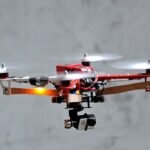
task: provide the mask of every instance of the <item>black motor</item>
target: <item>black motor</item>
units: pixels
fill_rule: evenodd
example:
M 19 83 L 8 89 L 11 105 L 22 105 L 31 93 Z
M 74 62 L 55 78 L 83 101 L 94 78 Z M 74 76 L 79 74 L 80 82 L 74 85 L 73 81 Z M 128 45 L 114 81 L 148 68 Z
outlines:
M 0 66 L 0 79 L 8 78 L 9 76 L 9 72 L 8 74 L 7 68 L 4 63 Z
M 48 77 L 40 76 L 36 77 L 31 77 L 29 80 L 30 84 L 36 86 L 42 86 L 43 87 L 47 85 L 48 83 Z

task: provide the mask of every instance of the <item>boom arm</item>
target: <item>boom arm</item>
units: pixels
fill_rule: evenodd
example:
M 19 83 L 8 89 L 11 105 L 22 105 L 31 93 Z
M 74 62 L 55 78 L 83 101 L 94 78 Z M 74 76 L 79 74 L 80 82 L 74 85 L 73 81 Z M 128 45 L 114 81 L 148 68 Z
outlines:
M 53 89 L 41 88 L 10 88 L 10 95 L 15 94 L 25 94 L 34 95 L 49 96 L 57 97 L 58 95 L 58 91 Z
M 130 91 L 135 90 L 141 90 L 143 89 L 147 91 L 147 92 L 150 91 L 150 81 L 145 82 L 135 83 L 133 84 L 123 85 L 111 87 L 108 87 L 102 90 L 98 90 L 97 93 L 97 94 L 104 95 L 117 94 Z
M 43 86 L 44 86 L 50 82 L 52 81 L 47 78 L 49 77 L 31 77 L 25 76 L 27 77 L 12 77 L 1 79 L 0 80 L 0 84 L 3 90 L 3 94 L 6 95 L 19 94 L 23 94 L 38 95 L 47 96 L 51 96 L 55 97 L 58 96 L 58 91 L 54 89 L 43 88 Z M 20 83 L 30 83 L 32 85 L 36 86 L 36 88 L 19 88 L 11 87 L 11 83 L 13 82 Z M 51 79 L 55 79 L 53 78 L 55 77 L 51 78 Z M 2 82 L 6 82 L 5 84 Z M 6 83 L 8 84 L 6 87 Z
M 44 86 L 50 82 L 50 83 L 54 82 L 58 80 L 57 76 L 43 77 L 42 76 L 36 77 L 31 77 L 25 76 L 27 77 L 11 77 L 4 79 L 0 79 L 0 83 L 3 89 L 3 93 L 6 95 L 15 94 L 28 94 L 37 95 L 54 96 L 58 96 L 58 91 L 53 89 L 39 88 L 17 88 L 11 87 L 11 82 L 24 83 L 29 83 L 38 87 L 40 87 Z M 116 86 L 112 87 L 107 87 L 102 90 L 104 91 L 99 90 L 97 91 L 99 94 L 102 93 L 102 95 L 113 94 L 115 94 L 129 91 L 134 90 L 146 89 L 146 91 L 150 91 L 150 81 L 148 81 L 148 78 L 150 78 L 150 74 L 144 73 L 146 74 L 116 74 L 112 75 L 108 74 L 102 75 L 97 75 L 97 80 L 100 81 L 107 81 L 126 80 L 136 80 L 145 79 L 145 82 L 136 83 L 132 84 Z M 4 86 L 3 81 L 6 81 L 8 84 L 8 86 Z
M 145 79 L 150 78 L 150 74 L 144 73 L 145 74 L 140 73 L 142 74 L 131 74 L 127 73 L 129 74 L 111 74 L 101 75 L 97 75 L 99 81 L 108 80 L 114 80 L 125 79 L 130 80 Z

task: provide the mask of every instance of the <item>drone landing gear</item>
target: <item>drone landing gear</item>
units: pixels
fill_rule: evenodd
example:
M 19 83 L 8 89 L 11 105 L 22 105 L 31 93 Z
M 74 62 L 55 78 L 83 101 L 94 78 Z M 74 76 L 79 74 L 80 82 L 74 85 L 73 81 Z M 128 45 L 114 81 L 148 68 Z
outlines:
M 102 103 L 106 101 L 105 100 L 104 96 L 100 95 L 97 95 L 93 97 L 92 102 L 94 103 L 98 103 L 98 102 Z
M 53 103 L 59 103 L 59 104 L 63 102 L 64 102 L 64 97 L 63 96 L 59 96 L 57 97 L 53 97 L 52 100 Z
M 76 128 L 78 130 L 83 130 L 87 131 L 86 130 L 94 128 L 94 127 L 96 124 L 96 118 L 94 114 L 86 114 L 86 113 L 82 115 L 78 115 L 78 110 L 76 109 L 71 109 L 73 110 L 69 110 L 69 115 L 70 119 L 64 121 L 65 128 L 68 129 L 72 127 Z
M 103 95 L 98 95 L 96 92 L 94 97 L 93 95 L 93 92 L 91 92 L 91 102 L 96 103 L 100 102 L 101 103 L 105 102 L 105 99 Z
M 69 117 L 71 118 L 64 121 L 64 125 L 66 129 L 70 129 L 72 127 L 76 128 L 78 130 L 85 130 L 85 131 L 89 129 L 93 129 L 95 127 L 96 123 L 96 118 L 94 114 L 88 114 L 86 113 L 82 115 L 78 115 L 78 112 L 82 111 L 85 108 L 91 108 L 90 105 L 91 102 L 96 103 L 100 102 L 104 102 L 104 97 L 103 95 L 99 95 L 96 93 L 92 91 L 91 90 L 91 94 L 90 95 L 86 94 L 82 94 L 79 99 L 77 96 L 73 102 L 74 94 L 73 98 L 71 95 L 69 95 L 72 100 L 68 98 L 67 109 L 69 109 Z M 83 104 L 84 102 L 88 104 L 87 105 L 86 107 L 82 106 L 82 102 Z

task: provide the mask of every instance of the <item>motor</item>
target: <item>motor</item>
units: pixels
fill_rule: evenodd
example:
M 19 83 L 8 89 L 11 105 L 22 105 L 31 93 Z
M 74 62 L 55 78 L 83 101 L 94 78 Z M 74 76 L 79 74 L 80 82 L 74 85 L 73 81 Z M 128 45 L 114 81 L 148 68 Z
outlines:
M 29 81 L 31 85 L 38 86 L 42 86 L 43 87 L 47 85 L 48 83 L 48 77 L 40 76 L 38 77 L 33 77 L 29 78 Z
M 8 78 L 9 76 L 9 72 L 8 74 L 7 68 L 4 63 L 3 63 L 0 68 L 0 79 Z

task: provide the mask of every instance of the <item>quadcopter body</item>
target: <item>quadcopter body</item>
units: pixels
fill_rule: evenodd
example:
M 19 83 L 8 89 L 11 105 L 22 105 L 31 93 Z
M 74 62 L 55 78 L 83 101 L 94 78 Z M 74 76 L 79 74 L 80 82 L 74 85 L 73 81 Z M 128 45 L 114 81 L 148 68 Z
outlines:
M 20 77 L 10 76 L 4 63 L 0 69 L 0 83 L 3 90 L 3 95 L 24 94 L 37 95 L 46 96 L 50 96 L 53 103 L 66 103 L 66 107 L 69 112 L 69 119 L 64 120 L 64 126 L 68 129 L 72 127 L 76 128 L 78 130 L 86 130 L 94 128 L 96 124 L 96 118 L 94 114 L 90 114 L 84 113 L 83 115 L 79 115 L 79 112 L 83 111 L 86 108 L 91 108 L 91 103 L 100 103 L 105 102 L 104 95 L 117 94 L 134 90 L 144 90 L 149 93 L 150 89 L 150 80 L 149 82 L 150 74 L 150 61 L 144 61 L 142 65 L 134 62 L 127 63 L 125 62 L 119 62 L 118 64 L 114 64 L 117 68 L 140 69 L 144 69 L 145 71 L 144 73 L 128 74 L 130 73 L 121 74 L 97 73 L 91 65 L 91 62 L 96 61 L 112 60 L 120 57 L 119 56 L 112 54 L 101 55 L 100 57 L 96 56 L 89 56 L 85 54 L 82 60 L 81 64 L 70 64 L 60 65 L 62 64 L 56 66 L 56 75 L 52 76 L 44 76 L 28 77 L 30 76 Z M 139 81 L 131 84 L 122 84 L 118 86 L 114 85 L 113 87 L 108 84 L 117 81 L 135 81 Z M 13 87 L 12 84 L 13 82 L 18 83 L 27 84 L 31 85 L 31 88 L 23 88 Z M 51 83 L 54 87 L 53 89 L 46 87 Z M 3 83 L 6 82 L 7 86 Z

